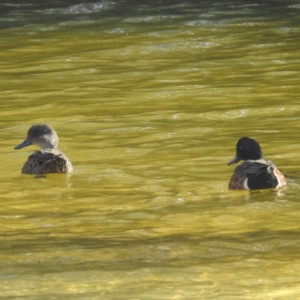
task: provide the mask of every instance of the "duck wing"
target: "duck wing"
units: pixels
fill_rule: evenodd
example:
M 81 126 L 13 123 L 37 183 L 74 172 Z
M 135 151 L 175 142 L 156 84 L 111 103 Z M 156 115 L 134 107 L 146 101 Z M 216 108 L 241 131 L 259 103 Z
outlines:
M 286 185 L 284 176 L 276 167 L 272 162 L 268 160 L 261 159 L 259 160 L 249 160 L 245 161 L 240 165 L 236 168 L 236 172 L 242 174 L 247 178 L 246 184 L 250 190 L 256 190 L 263 189 L 276 188 L 281 187 Z M 282 176 L 282 178 L 279 177 Z
M 67 167 L 66 169 L 67 162 L 66 158 L 62 152 L 56 149 L 49 150 L 41 150 L 37 151 L 30 155 L 22 170 L 22 173 L 31 174 L 43 175 L 49 173 L 67 173 Z
M 256 174 L 263 170 L 265 170 L 271 167 L 275 169 L 276 169 L 276 167 L 271 161 L 263 159 L 259 159 L 261 160 L 247 160 L 245 161 L 241 164 L 236 167 L 235 172 L 235 173 L 244 174 L 248 177 L 254 174 Z

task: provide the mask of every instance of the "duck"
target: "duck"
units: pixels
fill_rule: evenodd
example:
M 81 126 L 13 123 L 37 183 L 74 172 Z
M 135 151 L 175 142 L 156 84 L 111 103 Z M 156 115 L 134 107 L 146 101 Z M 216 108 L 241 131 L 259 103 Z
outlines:
M 23 148 L 32 145 L 38 145 L 41 149 L 35 152 L 29 156 L 22 169 L 20 173 L 27 174 L 33 174 L 37 175 L 42 176 L 49 173 L 62 173 L 69 174 L 72 172 L 73 168 L 71 163 L 68 159 L 63 152 L 57 149 L 58 143 L 58 136 L 55 130 L 51 126 L 44 124 L 37 124 L 39 125 L 34 125 L 29 128 L 26 139 L 20 144 L 14 147 L 15 150 Z
M 274 189 L 278 189 L 286 186 L 286 181 L 285 177 L 270 160 L 263 159 L 262 151 L 259 143 L 255 140 L 251 138 L 247 137 L 243 137 L 238 140 L 236 147 L 236 156 L 232 160 L 228 162 L 228 166 L 232 164 L 237 163 L 242 160 L 244 161 L 234 169 L 234 173 L 231 178 L 228 186 L 230 190 L 251 190 Z

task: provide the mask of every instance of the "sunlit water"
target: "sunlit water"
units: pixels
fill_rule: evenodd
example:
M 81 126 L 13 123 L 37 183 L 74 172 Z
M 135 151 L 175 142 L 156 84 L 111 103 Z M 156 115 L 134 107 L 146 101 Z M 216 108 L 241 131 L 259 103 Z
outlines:
M 245 2 L 171 1 L 142 4 L 138 1 L 109 1 L 97 2 L 67 1 L 44 4 L 28 0 L 13 4 L 9 2 L 0 4 L 1 87 L 0 122 L 2 149 L 0 155 L 1 203 L 0 282 L 1 298 L 44 299 L 296 299 L 300 292 L 299 226 L 300 222 L 299 186 L 300 182 L 299 137 L 300 117 L 299 56 L 299 4 L 295 1 L 267 1 L 262 4 Z M 227 185 L 234 168 L 226 163 L 234 157 L 236 140 L 242 136 L 251 136 L 261 143 L 265 156 L 275 162 L 287 178 L 288 187 L 280 191 L 250 192 L 229 191 Z M 35 147 L 14 151 L 13 147 L 23 141 L 30 126 L 37 123 L 48 123 L 56 129 L 60 138 L 59 147 L 73 163 L 74 173 L 70 176 L 58 174 L 39 179 L 20 174 L 21 167 Z

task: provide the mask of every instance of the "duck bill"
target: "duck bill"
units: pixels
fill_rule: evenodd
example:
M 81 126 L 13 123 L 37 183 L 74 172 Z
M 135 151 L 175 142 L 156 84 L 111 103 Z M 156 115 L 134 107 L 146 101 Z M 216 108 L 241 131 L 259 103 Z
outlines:
M 13 148 L 16 149 L 20 149 L 24 147 L 30 146 L 32 144 L 26 139 L 25 141 L 18 145 Z
M 228 166 L 229 165 L 239 162 L 241 159 L 237 156 L 235 156 L 232 160 L 228 162 Z

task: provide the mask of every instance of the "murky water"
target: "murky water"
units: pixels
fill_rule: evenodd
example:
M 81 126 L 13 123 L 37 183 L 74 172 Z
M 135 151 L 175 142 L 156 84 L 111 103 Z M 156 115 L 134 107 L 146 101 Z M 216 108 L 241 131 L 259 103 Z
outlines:
M 299 53 L 299 4 L 295 1 L 267 1 L 263 3 L 194 1 L 153 1 L 149 4 L 126 0 L 94 2 L 68 1 L 43 4 L 39 1 L 21 1 L 17 4 L 2 3 L 0 23 L 1 71 L 0 131 L 2 143 L 0 173 L 1 185 L 0 287 L 2 299 L 296 299 L 300 292 L 299 225 L 300 221 L 299 186 L 300 182 L 299 137 L 300 118 Z M 234 156 L 236 140 L 242 136 L 251 136 L 261 143 L 265 157 L 274 161 L 287 177 L 288 187 L 280 191 L 250 192 L 228 191 L 227 186 L 234 167 L 226 164 Z M 23 140 L 29 127 L 37 123 L 48 123 L 55 128 L 60 138 L 59 147 L 73 163 L 74 172 L 72 176 L 52 175 L 39 179 L 20 174 L 21 167 L 35 147 L 29 147 L 15 152 L 12 148 Z

